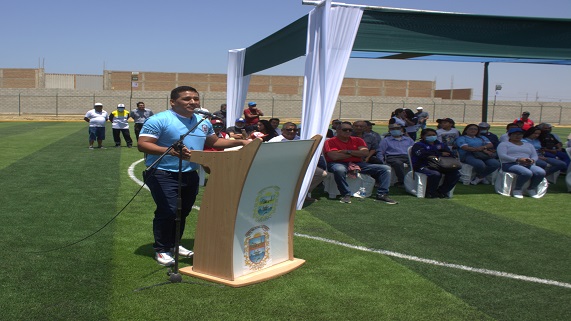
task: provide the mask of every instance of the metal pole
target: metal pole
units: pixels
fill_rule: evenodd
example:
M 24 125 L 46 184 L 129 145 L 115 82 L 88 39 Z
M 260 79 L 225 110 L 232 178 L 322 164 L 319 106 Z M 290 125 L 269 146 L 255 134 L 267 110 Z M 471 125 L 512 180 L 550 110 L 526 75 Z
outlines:
M 56 117 L 60 116 L 59 115 L 58 110 L 59 101 L 58 97 L 58 93 L 56 93 Z
M 562 113 L 563 107 L 560 105 L 559 104 L 560 109 L 559 124 L 559 126 L 562 122 L 561 121 L 562 117 Z
M 373 115 L 374 103 L 373 99 L 371 99 L 371 107 L 370 118 L 371 122 L 373 119 Z
M 467 123 L 465 122 L 466 110 L 466 104 L 467 103 L 463 102 L 463 123 Z
M 19 93 L 18 98 L 18 115 L 21 116 L 21 93 Z
M 488 80 L 488 72 L 489 62 L 485 62 L 484 65 L 484 71 L 483 88 L 482 109 L 482 122 L 487 122 L 488 99 L 488 89 L 489 85 Z

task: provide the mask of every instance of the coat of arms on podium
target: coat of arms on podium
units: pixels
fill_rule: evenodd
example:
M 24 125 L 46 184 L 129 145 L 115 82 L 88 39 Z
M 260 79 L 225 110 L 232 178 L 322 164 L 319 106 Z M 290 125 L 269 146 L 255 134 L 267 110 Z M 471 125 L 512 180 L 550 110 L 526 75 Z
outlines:
M 272 217 L 276 210 L 278 202 L 280 188 L 277 186 L 271 186 L 262 189 L 258 193 L 255 203 L 253 214 L 253 218 L 258 222 L 262 222 L 267 220 Z
M 261 225 L 252 228 L 245 234 L 244 247 L 245 265 L 253 270 L 258 270 L 264 267 L 269 259 L 270 244 L 269 243 L 269 226 Z

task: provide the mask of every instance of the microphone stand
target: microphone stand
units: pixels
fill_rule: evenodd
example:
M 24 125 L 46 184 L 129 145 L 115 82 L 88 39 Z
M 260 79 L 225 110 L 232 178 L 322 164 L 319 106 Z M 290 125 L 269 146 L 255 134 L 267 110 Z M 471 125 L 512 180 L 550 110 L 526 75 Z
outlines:
M 151 175 L 153 174 L 158 164 L 173 148 L 177 148 L 179 155 L 178 184 L 177 211 L 175 221 L 175 242 L 174 247 L 175 255 L 174 257 L 175 261 L 173 269 L 167 272 L 169 282 L 172 283 L 178 283 L 182 282 L 182 277 L 179 272 L 178 266 L 179 256 L 180 236 L 182 209 L 182 199 L 181 195 L 182 189 L 182 152 L 184 147 L 183 140 L 201 124 L 206 119 L 206 115 L 201 115 L 202 119 L 184 134 L 180 136 L 179 140 L 172 144 L 162 155 L 144 170 L 147 171 L 152 170 Z M 160 284 L 160 285 L 167 284 L 168 282 Z

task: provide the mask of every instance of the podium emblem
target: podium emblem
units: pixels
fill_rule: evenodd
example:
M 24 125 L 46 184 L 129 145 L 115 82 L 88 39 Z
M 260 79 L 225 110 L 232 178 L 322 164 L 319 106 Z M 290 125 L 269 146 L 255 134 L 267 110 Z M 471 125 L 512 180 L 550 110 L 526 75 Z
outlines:
M 245 254 L 245 265 L 254 270 L 259 270 L 265 266 L 269 258 L 269 227 L 264 225 L 260 225 L 252 228 L 246 233 L 244 242 Z
M 280 188 L 277 186 L 271 186 L 263 189 L 259 191 L 255 201 L 255 204 L 253 214 L 253 218 L 258 222 L 262 222 L 267 220 L 272 217 L 276 210 L 279 196 L 279 192 Z

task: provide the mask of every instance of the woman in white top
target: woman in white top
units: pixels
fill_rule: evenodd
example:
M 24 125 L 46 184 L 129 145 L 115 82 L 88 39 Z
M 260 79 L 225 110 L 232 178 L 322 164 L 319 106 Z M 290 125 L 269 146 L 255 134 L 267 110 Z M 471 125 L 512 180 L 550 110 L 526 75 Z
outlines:
M 502 163 L 502 171 L 518 174 L 513 193 L 514 198 L 523 198 L 522 187 L 529 179 L 530 183 L 527 191 L 530 196 L 534 198 L 539 198 L 537 192 L 537 188 L 546 175 L 545 170 L 535 164 L 538 158 L 535 148 L 532 144 L 522 141 L 524 131 L 520 128 L 513 128 L 508 131 L 509 141 L 500 143 L 497 149 L 498 156 Z

